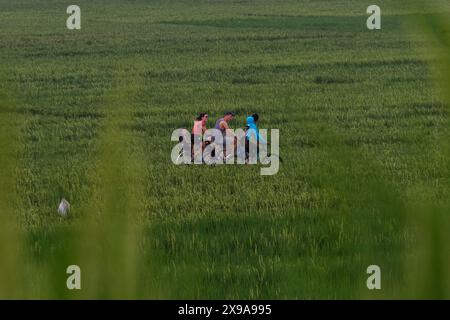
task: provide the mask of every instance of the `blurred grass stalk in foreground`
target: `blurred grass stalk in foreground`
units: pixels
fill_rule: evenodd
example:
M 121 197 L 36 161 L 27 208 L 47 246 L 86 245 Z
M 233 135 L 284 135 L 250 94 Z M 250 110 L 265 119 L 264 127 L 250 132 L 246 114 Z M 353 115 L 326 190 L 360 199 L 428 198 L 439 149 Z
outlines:
M 137 297 L 138 287 L 137 240 L 139 233 L 137 218 L 140 209 L 139 195 L 141 168 L 138 159 L 129 157 L 131 152 L 132 140 L 128 129 L 132 120 L 132 97 L 136 88 L 132 82 L 124 86 L 119 83 L 123 80 L 118 80 L 119 85 L 107 95 L 105 104 L 107 108 L 106 120 L 99 144 L 99 155 L 97 160 L 95 176 L 97 181 L 92 181 L 96 191 L 91 196 L 91 201 L 84 207 L 81 222 L 77 228 L 79 236 L 73 244 L 76 248 L 77 259 L 81 263 L 80 267 L 86 271 L 84 278 L 85 288 L 81 294 L 82 298 L 114 298 L 131 299 Z
M 0 299 L 6 299 L 16 297 L 21 283 L 20 273 L 21 269 L 20 251 L 21 239 L 17 224 L 15 213 L 15 206 L 17 205 L 15 175 L 17 168 L 17 154 L 19 153 L 17 140 L 20 130 L 20 117 L 14 113 L 14 108 L 15 102 L 11 95 L 11 90 L 7 86 L 8 81 L 3 81 L 5 79 L 5 70 L 0 67 Z
M 431 192 L 425 187 L 416 190 L 417 198 L 409 209 L 411 213 L 409 222 L 417 236 L 417 245 L 405 267 L 409 273 L 408 286 L 405 291 L 405 297 L 412 298 L 435 299 L 450 299 L 450 194 L 443 195 L 443 200 L 435 200 L 430 196 Z M 416 20 L 411 22 L 416 25 L 411 29 L 417 29 L 427 33 L 427 46 L 424 50 L 431 50 L 434 54 L 434 64 L 430 67 L 438 80 L 442 95 L 446 102 L 447 112 L 447 123 L 450 112 L 450 12 L 440 12 L 445 9 L 439 6 L 435 2 L 427 3 L 423 5 L 431 5 L 435 4 L 434 11 L 443 14 L 430 16 L 421 16 Z M 445 132 L 441 132 L 440 150 L 436 150 L 434 156 L 438 158 L 443 178 L 439 183 L 449 186 L 450 180 L 450 129 L 447 125 Z

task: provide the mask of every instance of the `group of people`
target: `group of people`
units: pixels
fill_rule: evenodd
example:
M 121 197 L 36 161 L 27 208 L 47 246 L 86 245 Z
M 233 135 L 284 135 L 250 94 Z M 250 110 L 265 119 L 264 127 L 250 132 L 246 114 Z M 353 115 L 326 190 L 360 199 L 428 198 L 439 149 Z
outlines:
M 236 151 L 236 137 L 232 134 L 227 134 L 227 130 L 231 130 L 229 123 L 233 120 L 235 116 L 235 112 L 226 112 L 223 117 L 220 117 L 215 123 L 214 128 L 218 130 L 222 133 L 223 139 L 223 146 L 225 150 L 229 145 L 233 145 Z M 259 143 L 267 144 L 267 141 L 260 135 L 257 123 L 259 119 L 259 115 L 255 113 L 246 118 L 246 125 L 244 129 L 245 133 L 245 142 L 247 153 L 248 151 L 248 145 L 250 141 L 261 142 Z M 196 119 L 195 119 L 193 127 L 191 132 L 192 142 L 194 145 L 196 139 L 202 140 L 203 135 L 207 129 L 207 123 L 210 116 L 206 113 L 200 113 Z M 203 148 L 207 142 L 201 141 Z

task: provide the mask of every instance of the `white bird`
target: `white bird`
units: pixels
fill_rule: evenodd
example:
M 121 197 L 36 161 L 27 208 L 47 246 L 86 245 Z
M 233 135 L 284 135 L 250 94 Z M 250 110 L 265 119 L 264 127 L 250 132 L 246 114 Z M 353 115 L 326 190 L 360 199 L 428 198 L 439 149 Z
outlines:
M 60 203 L 58 207 L 58 212 L 61 216 L 66 217 L 67 217 L 70 211 L 70 204 L 67 200 L 63 198 Z

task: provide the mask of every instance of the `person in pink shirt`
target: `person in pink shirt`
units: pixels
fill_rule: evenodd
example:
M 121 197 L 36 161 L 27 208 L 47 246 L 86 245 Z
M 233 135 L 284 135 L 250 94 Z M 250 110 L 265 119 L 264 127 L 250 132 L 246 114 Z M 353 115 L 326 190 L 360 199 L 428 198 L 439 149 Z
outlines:
M 203 139 L 203 133 L 207 130 L 206 125 L 207 120 L 208 122 L 208 114 L 206 113 L 200 113 L 199 115 L 194 122 L 193 129 L 192 127 L 191 142 L 193 147 L 196 139 L 200 141 L 204 140 Z M 205 142 L 202 142 L 202 150 L 203 150 L 205 146 Z
M 196 119 L 194 122 L 194 125 L 192 130 L 192 134 L 202 136 L 203 134 L 206 130 L 206 123 L 208 119 L 208 114 L 206 113 L 200 113 L 200 114 Z

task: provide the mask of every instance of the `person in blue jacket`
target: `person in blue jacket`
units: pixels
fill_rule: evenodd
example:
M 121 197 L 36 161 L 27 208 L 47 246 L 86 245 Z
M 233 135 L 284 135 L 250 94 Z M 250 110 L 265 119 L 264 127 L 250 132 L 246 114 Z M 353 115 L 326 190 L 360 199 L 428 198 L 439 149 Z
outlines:
M 256 113 L 247 118 L 246 133 L 245 146 L 246 160 L 247 162 L 250 158 L 250 144 L 251 142 L 256 143 L 256 147 L 257 157 L 259 157 L 259 144 L 260 142 L 267 145 L 267 141 L 260 135 L 259 130 L 256 124 L 259 118 L 258 114 Z
M 259 130 L 256 124 L 260 116 L 256 113 L 246 118 L 248 119 L 247 120 L 247 126 L 248 128 L 246 132 L 246 141 L 250 141 L 252 136 L 254 136 L 257 142 L 261 141 L 263 144 L 267 144 L 267 141 L 259 134 Z

